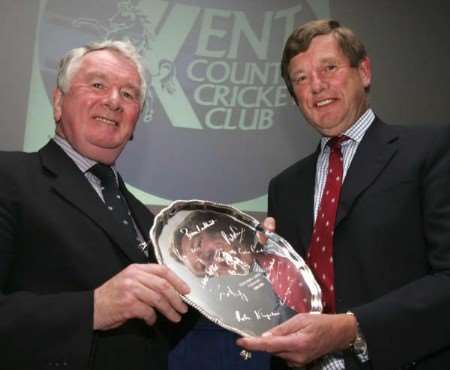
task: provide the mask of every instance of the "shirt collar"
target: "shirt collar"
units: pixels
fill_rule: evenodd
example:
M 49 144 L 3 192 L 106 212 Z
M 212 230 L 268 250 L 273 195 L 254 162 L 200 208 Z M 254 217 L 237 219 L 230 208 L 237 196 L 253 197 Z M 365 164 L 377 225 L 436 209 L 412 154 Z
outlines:
M 64 138 L 56 134 L 53 139 L 57 145 L 61 147 L 61 148 L 74 162 L 81 171 L 85 173 L 93 166 L 99 162 L 91 159 L 84 156 L 74 149 L 70 143 Z M 114 166 L 111 166 L 117 177 L 117 172 Z
M 361 142 L 367 130 L 375 119 L 375 115 L 372 109 L 367 109 L 353 125 L 341 134 L 347 136 L 350 140 L 346 141 L 348 142 L 352 141 L 358 144 Z M 321 137 L 321 151 L 323 151 L 326 145 L 331 138 L 332 137 Z M 345 146 L 345 141 L 342 145 Z

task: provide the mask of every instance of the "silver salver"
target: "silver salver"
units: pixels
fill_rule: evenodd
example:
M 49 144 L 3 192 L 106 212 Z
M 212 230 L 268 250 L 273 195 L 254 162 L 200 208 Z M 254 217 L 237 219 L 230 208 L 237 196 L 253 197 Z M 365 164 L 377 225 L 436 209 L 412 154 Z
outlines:
M 158 262 L 167 266 L 187 282 L 192 291 L 182 298 L 209 319 L 222 327 L 244 336 L 257 336 L 290 318 L 298 312 L 320 313 L 322 309 L 320 288 L 306 264 L 287 241 L 275 233 L 265 232 L 256 219 L 230 206 L 201 200 L 179 200 L 162 209 L 156 217 L 150 235 Z

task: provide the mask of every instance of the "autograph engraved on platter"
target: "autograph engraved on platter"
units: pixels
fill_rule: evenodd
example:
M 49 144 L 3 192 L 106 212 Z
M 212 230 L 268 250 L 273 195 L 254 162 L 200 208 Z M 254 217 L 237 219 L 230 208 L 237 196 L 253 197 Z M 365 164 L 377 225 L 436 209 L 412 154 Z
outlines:
M 270 321 L 274 317 L 280 316 L 279 312 L 270 311 L 272 312 L 265 312 L 260 308 L 253 311 L 254 318 L 248 316 L 247 313 L 242 313 L 238 310 L 235 311 L 235 315 L 237 322 L 241 322 L 250 321 L 254 319 L 257 320 L 266 320 Z
M 242 228 L 239 229 L 233 226 L 229 226 L 230 233 L 226 233 L 225 231 L 222 231 L 221 234 L 225 241 L 230 245 L 239 237 L 240 237 L 240 242 L 242 242 L 242 238 L 244 233 L 244 229 Z
M 195 225 L 194 230 L 190 230 L 189 228 L 185 227 L 180 229 L 180 233 L 185 234 L 188 238 L 190 240 L 195 236 L 205 230 L 214 225 L 217 222 L 213 219 L 210 220 L 199 225 Z
M 219 295 L 219 301 L 222 301 L 224 297 L 225 298 L 231 298 L 229 297 L 235 298 L 239 298 L 243 301 L 245 302 L 249 302 L 247 295 L 239 290 L 236 292 L 231 289 L 228 285 L 225 292 L 220 292 Z

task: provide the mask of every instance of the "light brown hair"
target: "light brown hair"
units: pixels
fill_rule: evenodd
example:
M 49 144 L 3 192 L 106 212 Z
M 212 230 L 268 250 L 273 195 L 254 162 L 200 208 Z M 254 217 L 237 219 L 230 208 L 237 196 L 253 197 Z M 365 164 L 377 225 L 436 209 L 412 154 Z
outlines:
M 290 61 L 301 52 L 307 51 L 313 39 L 318 36 L 332 34 L 336 39 L 343 53 L 349 60 L 351 67 L 358 67 L 363 59 L 367 56 L 366 48 L 360 39 L 355 35 L 353 31 L 348 28 L 341 26 L 340 23 L 334 20 L 315 20 L 304 24 L 297 28 L 290 36 L 287 40 L 283 51 L 281 63 L 281 74 L 292 97 L 296 99 L 292 83 L 290 78 L 288 69 Z

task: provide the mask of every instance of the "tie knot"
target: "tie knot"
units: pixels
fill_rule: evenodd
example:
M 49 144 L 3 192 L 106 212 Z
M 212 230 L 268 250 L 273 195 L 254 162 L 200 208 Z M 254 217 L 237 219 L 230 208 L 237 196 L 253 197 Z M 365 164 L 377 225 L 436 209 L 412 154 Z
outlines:
M 116 176 L 113 170 L 110 166 L 101 163 L 97 163 L 89 169 L 89 171 L 99 178 L 103 186 L 113 186 L 117 187 Z
M 327 143 L 328 146 L 333 149 L 336 148 L 340 148 L 341 144 L 342 143 L 350 138 L 344 135 L 342 135 L 340 136 L 332 137 Z

